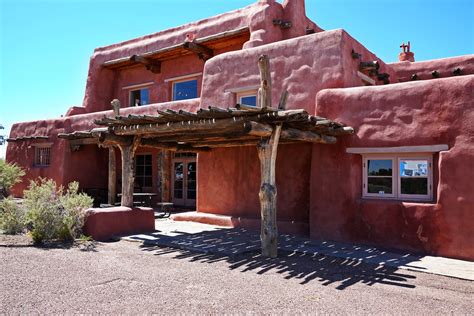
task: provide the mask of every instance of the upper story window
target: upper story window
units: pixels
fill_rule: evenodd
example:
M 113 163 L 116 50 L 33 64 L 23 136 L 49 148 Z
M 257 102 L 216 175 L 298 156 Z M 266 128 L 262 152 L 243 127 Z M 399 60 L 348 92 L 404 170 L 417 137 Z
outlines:
M 198 87 L 197 78 L 193 78 L 191 79 L 187 79 L 173 82 L 172 86 L 173 100 L 173 101 L 190 99 L 199 97 L 198 96 Z
M 130 95 L 129 102 L 129 106 L 140 106 L 149 104 L 149 89 L 147 88 L 141 88 L 143 89 L 131 90 L 129 94 Z
M 401 154 L 399 155 L 363 155 L 363 197 L 390 198 L 394 198 L 404 200 L 432 200 L 432 155 L 407 155 Z
M 51 161 L 51 146 L 49 145 L 37 145 L 35 148 L 35 155 L 34 166 L 41 167 L 46 167 L 50 165 Z
M 257 91 L 255 91 L 251 90 L 253 91 L 249 91 L 241 92 L 237 93 L 237 103 L 239 104 L 256 107 L 257 105 Z

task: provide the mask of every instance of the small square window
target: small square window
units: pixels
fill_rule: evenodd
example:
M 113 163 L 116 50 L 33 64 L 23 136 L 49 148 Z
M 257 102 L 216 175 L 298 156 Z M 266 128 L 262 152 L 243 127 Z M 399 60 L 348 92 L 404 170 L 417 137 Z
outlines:
M 256 91 L 247 91 L 245 92 L 241 92 L 237 94 L 237 103 L 243 105 L 255 107 L 257 107 L 257 95 Z
M 198 96 L 198 94 L 197 79 L 192 79 L 190 80 L 173 82 L 172 88 L 173 96 L 173 101 L 190 99 L 199 97 Z
M 144 88 L 142 89 L 134 90 L 130 91 L 130 96 L 129 105 L 132 106 L 140 106 L 149 104 L 149 90 L 148 88 Z
M 51 161 L 51 147 L 40 146 L 36 146 L 38 147 L 35 147 L 35 158 L 34 165 L 42 167 L 49 166 Z

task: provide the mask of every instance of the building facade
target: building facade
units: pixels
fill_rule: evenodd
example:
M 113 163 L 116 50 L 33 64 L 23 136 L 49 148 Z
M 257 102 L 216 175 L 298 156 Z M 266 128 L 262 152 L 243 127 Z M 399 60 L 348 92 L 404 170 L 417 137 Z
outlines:
M 23 167 L 27 172 L 26 179 L 14 188 L 14 194 L 20 196 L 30 180 L 39 177 L 53 178 L 59 185 L 78 180 L 82 189 L 99 198 L 107 196 L 109 151 L 96 145 L 59 139 L 57 135 L 95 128 L 94 120 L 112 115 L 111 100 L 118 99 L 121 105 L 120 115 L 153 115 L 167 110 L 193 112 L 208 106 L 230 108 L 238 104 L 259 107 L 257 95 L 260 79 L 257 63 L 259 56 L 267 55 L 270 60 L 272 87 L 272 104 L 278 104 L 283 90 L 288 91 L 286 110 L 301 109 L 312 115 L 326 117 L 354 128 L 355 134 L 342 137 L 333 145 L 307 143 L 287 144 L 279 146 L 276 164 L 278 219 L 279 231 L 309 235 L 313 239 L 363 243 L 465 259 L 474 260 L 474 144 L 474 114 L 473 109 L 474 55 L 419 62 L 414 62 L 413 55 L 405 45 L 399 62 L 386 64 L 343 30 L 324 31 L 306 17 L 304 0 L 286 0 L 282 4 L 269 0 L 261 0 L 245 8 L 128 41 L 96 49 L 91 57 L 83 106 L 70 108 L 64 117 L 16 124 L 12 127 L 7 150 L 7 160 Z M 171 182 L 164 184 L 160 182 L 161 149 L 139 147 L 134 161 L 136 191 L 162 193 L 164 189 L 172 203 L 195 210 L 174 216 L 176 220 L 189 220 L 232 226 L 260 227 L 259 185 L 260 173 L 256 148 L 252 146 L 213 149 L 207 152 L 174 152 L 167 159 Z M 116 165 L 120 165 L 120 155 L 116 149 Z

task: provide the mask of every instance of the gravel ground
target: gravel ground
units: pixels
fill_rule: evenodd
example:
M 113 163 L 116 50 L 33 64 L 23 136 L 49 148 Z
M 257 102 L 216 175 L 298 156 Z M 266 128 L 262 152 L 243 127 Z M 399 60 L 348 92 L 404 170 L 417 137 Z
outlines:
M 265 259 L 254 253 L 232 257 L 203 254 L 153 247 L 145 247 L 138 243 L 127 242 L 99 243 L 86 242 L 64 246 L 52 244 L 42 248 L 33 247 L 25 237 L 12 237 L 0 236 L 0 295 L 0 314 L 46 314 L 84 313 L 129 314 L 173 313 L 212 314 L 230 313 L 263 314 L 325 313 L 336 314 L 472 314 L 474 307 L 472 300 L 474 292 L 473 282 L 426 274 L 375 266 L 321 256 L 311 257 L 282 253 L 278 259 Z

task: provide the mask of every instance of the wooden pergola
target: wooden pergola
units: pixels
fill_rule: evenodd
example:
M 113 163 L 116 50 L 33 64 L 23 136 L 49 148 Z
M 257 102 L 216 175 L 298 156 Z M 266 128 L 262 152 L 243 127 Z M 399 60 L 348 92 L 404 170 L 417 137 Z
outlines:
M 261 207 L 261 229 L 262 255 L 270 257 L 277 257 L 276 199 L 277 191 L 275 180 L 275 168 L 278 145 L 299 142 L 330 144 L 336 143 L 338 136 L 352 134 L 354 130 L 339 123 L 320 117 L 311 115 L 303 110 L 286 110 L 287 91 L 282 94 L 278 108 L 273 108 L 271 104 L 271 85 L 268 56 L 261 56 L 259 60 L 261 83 L 258 93 L 258 107 L 238 105 L 234 108 L 223 108 L 211 106 L 199 109 L 196 113 L 179 110 L 158 111 L 157 115 L 135 115 L 121 116 L 117 107 L 114 117 L 104 117 L 94 122 L 101 127 L 86 131 L 76 131 L 72 133 L 58 135 L 58 137 L 70 140 L 72 146 L 95 143 L 109 147 L 109 202 L 115 198 L 115 157 L 113 146 L 120 149 L 122 161 L 122 196 L 121 205 L 129 207 L 133 206 L 134 174 L 134 158 L 136 149 L 140 146 L 158 148 L 162 149 L 161 162 L 170 152 L 199 152 L 210 151 L 215 148 L 246 146 L 256 145 L 261 167 L 261 183 L 259 195 Z M 167 185 L 169 172 L 160 169 L 163 185 Z M 165 168 L 163 163 L 160 168 Z

